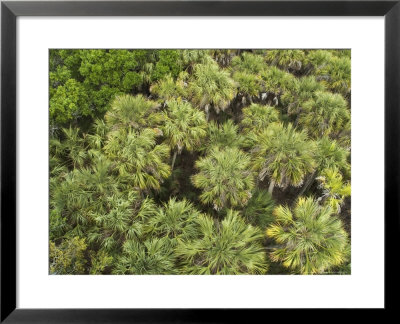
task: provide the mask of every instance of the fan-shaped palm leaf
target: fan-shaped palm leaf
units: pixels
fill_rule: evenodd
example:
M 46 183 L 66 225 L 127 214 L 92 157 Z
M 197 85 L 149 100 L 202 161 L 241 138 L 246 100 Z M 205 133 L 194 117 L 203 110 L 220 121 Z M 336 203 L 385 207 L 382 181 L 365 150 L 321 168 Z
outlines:
M 300 198 L 292 210 L 288 207 L 280 206 L 276 208 L 274 212 L 276 219 L 276 223 L 268 228 L 266 232 L 269 237 L 274 238 L 280 247 L 275 249 L 271 254 L 272 261 L 282 261 L 284 266 L 302 274 L 313 274 L 322 273 L 335 266 L 342 264 L 346 258 L 346 250 L 348 243 L 348 238 L 340 220 L 334 215 L 331 206 L 321 206 L 312 198 Z
M 270 184 L 269 191 L 271 194 L 275 185 L 285 188 L 289 185 L 297 186 L 301 185 L 306 174 L 314 170 L 315 164 L 313 156 L 314 144 L 308 140 L 305 132 L 301 131 L 296 131 L 290 123 L 287 127 L 280 123 L 273 123 L 265 130 L 257 135 L 258 140 L 258 144 L 253 151 L 253 169 L 258 172 L 258 176 L 260 180 L 264 179 L 267 174 L 270 178 Z
M 200 171 L 192 177 L 192 181 L 195 186 L 203 190 L 200 198 L 204 204 L 213 204 L 214 209 L 219 210 L 224 207 L 230 206 L 245 205 L 251 196 L 251 192 L 254 186 L 254 180 L 252 172 L 250 170 L 250 157 L 245 153 L 236 148 L 232 148 L 220 149 L 216 147 L 211 150 L 207 156 L 196 161 L 196 168 Z
M 305 113 L 301 114 L 298 122 L 311 133 L 310 134 L 317 138 L 325 136 L 337 137 L 344 128 L 345 126 L 349 127 L 350 113 L 346 100 L 340 95 L 327 92 L 318 92 L 315 99 L 312 99 L 306 102 L 303 106 Z
M 145 127 L 157 127 L 162 121 L 162 115 L 158 111 L 158 104 L 155 102 L 147 99 L 140 95 L 135 96 L 127 95 L 123 95 L 117 97 L 113 102 L 110 109 L 105 116 L 107 124 L 112 130 L 125 129 L 123 128 L 141 129 Z
M 183 266 L 182 273 L 197 274 L 256 274 L 265 273 L 268 268 L 266 257 L 262 244 L 263 235 L 260 230 L 250 225 L 246 224 L 236 211 L 228 210 L 226 217 L 220 224 L 208 216 L 202 215 L 197 220 L 199 231 L 197 239 L 180 241 L 175 250 L 176 255 L 180 258 Z
M 225 110 L 235 95 L 236 89 L 234 82 L 230 77 L 228 72 L 224 70 L 221 70 L 215 62 L 210 62 L 206 64 L 197 64 L 194 68 L 194 75 L 189 85 L 189 89 L 193 102 L 197 104 L 204 109 L 207 115 L 207 117 L 211 105 L 218 114 L 220 110 Z

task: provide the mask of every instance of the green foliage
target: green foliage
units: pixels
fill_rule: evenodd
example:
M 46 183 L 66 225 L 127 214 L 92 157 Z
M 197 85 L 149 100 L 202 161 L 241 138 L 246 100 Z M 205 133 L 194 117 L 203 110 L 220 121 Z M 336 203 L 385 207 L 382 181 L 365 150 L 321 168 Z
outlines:
M 49 227 L 50 225 L 49 232 L 50 240 L 54 240 L 64 236 L 64 235 L 70 228 L 67 223 L 67 221 L 66 217 L 62 217 L 56 210 L 51 210 L 50 213 L 49 218 L 50 216 Z
M 236 89 L 233 81 L 230 77 L 228 72 L 219 68 L 215 62 L 208 62 L 205 64 L 197 64 L 194 68 L 193 78 L 190 82 L 189 87 L 189 92 L 194 102 L 205 110 L 207 114 L 211 105 L 217 113 L 221 110 L 225 110 L 235 95 Z
M 248 49 L 174 50 L 63 49 L 49 51 L 49 176 L 49 235 L 50 241 L 49 270 L 51 274 L 266 274 L 310 273 L 350 274 L 350 248 L 346 231 L 350 230 L 350 154 L 351 50 L 252 50 Z M 303 198 L 304 193 L 320 198 Z M 335 214 L 340 214 L 343 226 Z M 275 186 L 282 188 L 273 193 Z
M 321 198 L 323 202 L 332 207 L 335 212 L 340 213 L 343 203 L 345 198 L 351 196 L 351 187 L 349 182 L 344 182 L 342 176 L 339 171 L 335 168 L 330 168 L 322 170 L 321 176 L 316 179 L 320 181 L 320 186 L 323 190 L 323 194 Z
M 69 129 L 61 129 L 65 140 L 61 141 L 55 137 L 50 140 L 50 152 L 56 160 L 60 160 L 64 161 L 64 165 L 66 166 L 75 168 L 83 166 L 87 158 L 87 152 L 85 143 L 84 139 L 80 136 L 80 132 L 78 128 L 74 128 L 70 127 Z
M 326 137 L 322 137 L 317 144 L 317 148 L 315 156 L 319 170 L 323 170 L 329 168 L 337 168 L 343 171 L 348 171 L 350 167 L 348 161 L 349 151 L 338 144 L 335 140 L 331 140 Z
M 106 124 L 114 130 L 123 129 L 123 130 L 130 129 L 141 129 L 145 127 L 156 127 L 163 121 L 162 114 L 158 112 L 159 105 L 155 101 L 148 100 L 141 95 L 135 96 L 127 95 L 123 95 L 118 97 L 113 101 L 110 109 L 105 116 Z
M 243 114 L 243 118 L 241 122 L 242 128 L 243 128 L 243 132 L 247 133 L 252 132 L 259 132 L 263 130 L 272 123 L 279 121 L 279 112 L 274 107 L 268 106 L 264 106 L 257 104 L 253 104 L 247 107 L 242 110 Z
M 233 76 L 232 74 L 233 79 L 237 84 L 238 92 L 243 95 L 247 95 L 251 97 L 258 96 L 263 89 L 263 84 L 262 79 L 260 73 L 267 67 L 262 56 L 256 55 L 246 52 L 244 52 L 241 56 L 237 56 L 232 59 L 231 68 L 232 66 Z
M 253 54 L 248 52 L 244 52 L 241 56 L 235 56 L 232 60 L 231 66 L 234 71 L 238 71 L 250 74 L 259 74 L 266 66 L 266 65 L 262 56 Z
M 306 76 L 295 80 L 293 87 L 282 96 L 282 101 L 284 105 L 287 105 L 287 110 L 289 114 L 297 114 L 301 112 L 304 104 L 309 100 L 315 99 L 317 93 L 325 90 L 324 85 L 316 80 L 314 76 Z
M 179 98 L 185 95 L 185 91 L 184 84 L 183 80 L 176 80 L 176 81 L 169 75 L 168 74 L 165 78 L 160 80 L 151 86 L 150 89 L 151 92 L 156 95 L 163 100 L 166 101 Z
M 170 150 L 168 146 L 164 144 L 157 145 L 156 140 L 158 134 L 157 130 L 147 128 L 139 132 L 129 130 L 126 134 L 126 130 L 110 133 L 106 144 L 104 150 L 107 156 L 116 163 L 118 172 L 121 179 L 124 183 L 132 187 L 140 190 L 149 189 L 159 189 L 163 179 L 168 178 L 171 172 L 170 166 L 166 163 L 169 157 Z
M 342 94 L 343 96 L 347 96 L 351 90 L 351 62 L 349 57 L 342 56 L 344 57 L 333 57 L 330 63 L 323 67 L 319 72 L 323 81 L 322 82 L 326 84 L 328 88 L 335 92 Z
M 281 96 L 286 92 L 293 88 L 293 85 L 296 79 L 292 74 L 284 71 L 274 66 L 270 66 L 266 70 L 262 72 L 261 76 L 264 82 L 264 90 L 277 96 Z
M 306 56 L 306 61 L 309 66 L 309 70 L 313 71 L 316 74 L 322 69 L 331 61 L 333 56 L 331 51 L 323 50 L 313 50 L 308 52 Z
M 253 151 L 253 169 L 258 172 L 259 179 L 262 180 L 268 175 L 275 184 L 281 187 L 285 188 L 289 185 L 297 186 L 301 185 L 306 174 L 314 170 L 315 164 L 313 156 L 314 146 L 312 142 L 308 140 L 305 132 L 301 131 L 296 131 L 290 123 L 287 127 L 280 123 L 273 123 L 266 129 L 257 135 L 258 141 L 258 145 Z
M 146 88 L 149 82 L 163 78 L 169 74 L 176 76 L 181 72 L 179 54 L 176 50 L 164 50 L 156 51 L 140 50 L 96 49 L 94 50 L 51 50 L 50 55 L 50 115 L 53 122 L 59 125 L 65 125 L 73 121 L 80 120 L 82 116 L 101 117 L 108 109 L 109 102 L 119 95 L 126 93 L 131 93 Z
M 233 75 L 233 80 L 237 83 L 238 87 L 238 92 L 242 94 L 243 95 L 256 96 L 261 92 L 263 88 L 262 84 L 262 80 L 261 76 L 256 75 L 244 72 L 235 72 Z
M 262 229 L 265 229 L 274 220 L 273 213 L 275 203 L 270 194 L 265 190 L 257 190 L 252 196 L 248 203 L 244 208 L 242 213 L 244 218 L 252 224 L 258 226 Z
M 329 206 L 321 206 L 312 198 L 299 198 L 296 205 L 292 210 L 288 207 L 280 206 L 275 209 L 276 224 L 269 226 L 266 232 L 269 237 L 274 238 L 280 246 L 271 253 L 272 260 L 277 261 L 282 261 L 284 266 L 302 274 L 314 274 L 323 273 L 333 267 L 341 265 L 346 259 L 346 250 L 348 243 L 348 237 L 342 226 L 341 222 L 337 217 L 332 215 L 334 210 Z
M 171 239 L 171 243 L 177 240 L 188 238 L 193 238 L 197 232 L 196 220 L 202 215 L 193 206 L 191 203 L 186 200 L 178 201 L 174 198 L 171 198 L 168 203 L 164 203 L 164 208 L 159 210 L 155 216 L 150 219 L 148 224 L 157 236 L 162 237 L 167 237 Z
M 182 68 L 180 64 L 180 56 L 179 51 L 175 50 L 160 50 L 157 52 L 158 56 L 158 60 L 154 68 L 152 75 L 152 80 L 159 80 L 164 78 L 165 76 L 170 75 L 174 78 L 178 76 Z
M 303 106 L 305 113 L 301 114 L 299 121 L 303 128 L 308 129 L 309 133 L 316 138 L 327 136 L 336 137 L 343 131 L 349 127 L 350 117 L 350 112 L 348 108 L 346 100 L 340 95 L 327 92 L 318 92 L 315 99 L 312 99 L 306 102 Z
M 113 274 L 133 274 L 137 275 L 148 274 L 174 274 L 176 271 L 174 265 L 175 258 L 172 250 L 170 247 L 170 240 L 166 238 L 153 238 L 142 243 L 132 240 L 127 240 L 123 246 L 123 253 L 117 261 Z
M 191 70 L 192 67 L 196 64 L 200 63 L 204 63 L 211 59 L 208 54 L 208 50 L 195 50 L 185 49 L 187 50 L 183 50 L 179 51 L 180 57 L 180 59 L 183 65 Z
M 91 257 L 91 267 L 89 273 L 92 274 L 102 274 L 105 270 L 106 268 L 111 266 L 112 265 L 113 257 L 108 255 L 107 252 L 103 251 L 104 250 L 100 250 L 96 253 L 95 254 L 92 250 Z
M 50 99 L 50 118 L 54 120 L 57 123 L 63 124 L 70 120 L 72 120 L 83 116 L 87 116 L 91 114 L 91 110 L 88 101 L 88 96 L 83 85 L 77 81 L 73 79 L 68 79 L 63 85 L 59 85 L 52 93 L 53 93 Z
M 50 274 L 78 274 L 83 272 L 85 268 L 86 262 L 84 258 L 84 254 L 86 250 L 87 246 L 84 238 L 72 237 L 71 239 L 65 240 L 59 245 L 57 247 L 54 242 L 50 242 Z
M 240 133 L 239 135 L 239 130 L 238 126 L 234 124 L 230 119 L 224 123 L 219 125 L 213 121 L 208 124 L 208 139 L 203 148 L 208 151 L 216 147 L 221 149 L 228 148 L 240 148 L 244 142 L 244 138 Z
M 319 50 L 317 51 L 310 51 L 307 56 L 307 61 L 313 74 L 329 89 L 333 91 L 341 94 L 346 97 L 349 96 L 351 89 L 351 54 L 349 50 L 341 50 L 331 51 Z
M 188 151 L 192 151 L 201 144 L 202 138 L 206 136 L 206 123 L 205 116 L 203 112 L 193 108 L 190 103 L 186 102 L 172 100 L 167 102 L 168 109 L 164 114 L 165 125 L 162 128 L 167 143 L 172 149 L 177 151 L 180 154 L 185 147 Z
M 300 50 L 268 50 L 266 54 L 266 61 L 271 63 L 272 65 L 276 65 L 282 68 L 286 68 L 288 70 L 301 70 L 305 57 L 304 51 Z
M 128 91 L 141 84 L 141 79 L 139 74 L 135 70 L 138 64 L 135 51 L 119 50 L 112 49 L 110 50 L 80 50 L 79 54 L 81 59 L 81 64 L 79 70 L 80 74 L 84 77 L 84 84 L 100 87 L 105 84 L 111 87 L 115 87 L 125 91 Z
M 251 196 L 251 192 L 254 186 L 254 179 L 253 174 L 250 170 L 250 157 L 245 153 L 236 148 L 231 148 L 221 149 L 214 147 L 207 156 L 197 160 L 195 165 L 199 172 L 192 177 L 192 181 L 195 186 L 203 190 L 200 196 L 201 201 L 205 204 L 212 204 L 215 210 L 219 210 L 225 207 L 242 206 L 247 203 Z
M 260 230 L 250 225 L 246 224 L 237 211 L 228 210 L 226 216 L 220 223 L 207 216 L 202 216 L 198 217 L 197 221 L 199 228 L 198 238 L 192 240 L 188 239 L 180 241 L 176 249 L 176 254 L 181 261 L 182 265 L 182 272 L 195 275 L 204 274 L 219 274 L 223 275 L 238 274 L 249 274 L 266 273 L 268 266 L 263 248 L 261 243 L 263 236 Z

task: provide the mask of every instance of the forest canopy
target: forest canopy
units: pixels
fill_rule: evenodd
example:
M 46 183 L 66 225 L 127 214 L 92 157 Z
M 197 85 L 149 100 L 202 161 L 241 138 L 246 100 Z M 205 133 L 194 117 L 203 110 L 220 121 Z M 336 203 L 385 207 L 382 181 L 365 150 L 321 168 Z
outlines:
M 351 50 L 302 50 L 298 49 L 260 50 L 237 49 L 188 50 L 50 49 L 49 66 L 50 155 L 49 274 L 196 274 L 226 274 L 351 274 L 351 136 Z

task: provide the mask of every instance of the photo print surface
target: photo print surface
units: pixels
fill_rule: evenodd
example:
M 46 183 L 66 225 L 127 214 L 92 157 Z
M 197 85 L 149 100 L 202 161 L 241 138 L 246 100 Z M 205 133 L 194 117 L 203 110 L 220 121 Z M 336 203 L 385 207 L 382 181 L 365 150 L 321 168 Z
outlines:
M 351 51 L 347 49 L 178 49 L 50 49 L 49 54 L 49 136 L 50 140 L 49 273 L 53 275 L 93 274 L 130 275 L 274 275 L 279 274 L 322 275 L 351 273 Z

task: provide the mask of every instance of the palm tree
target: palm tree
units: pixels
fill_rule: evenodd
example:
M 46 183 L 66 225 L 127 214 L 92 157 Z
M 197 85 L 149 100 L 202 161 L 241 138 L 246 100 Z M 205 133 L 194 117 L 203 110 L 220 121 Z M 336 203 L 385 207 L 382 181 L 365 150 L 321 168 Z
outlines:
M 174 80 L 171 75 L 167 75 L 165 78 L 158 81 L 150 87 L 151 93 L 156 95 L 160 98 L 165 101 L 176 99 L 180 97 L 184 97 L 186 95 L 186 91 L 184 81 L 180 79 Z
M 212 59 L 208 54 L 207 50 L 194 50 L 186 49 L 179 52 L 183 65 L 187 67 L 186 70 L 190 73 L 192 72 L 193 68 L 194 65 L 200 63 L 204 63 Z
M 248 102 L 252 102 L 254 97 L 258 97 L 263 88 L 261 76 L 245 72 L 235 72 L 232 77 L 237 84 L 238 88 L 238 96 L 242 98 L 241 100 L 244 105 Z
M 76 169 L 62 176 L 56 181 L 53 178 L 50 184 L 51 207 L 58 213 L 68 217 L 68 220 L 85 225 L 90 219 L 90 213 L 95 212 L 105 212 L 104 203 L 107 198 L 119 192 L 118 182 L 112 174 L 112 167 L 111 163 L 105 156 L 98 152 L 91 152 L 93 155 L 90 166 L 80 169 Z
M 251 225 L 246 224 L 237 211 L 228 210 L 225 218 L 220 223 L 205 215 L 201 215 L 197 220 L 199 233 L 196 239 L 186 239 L 179 241 L 178 245 L 175 250 L 175 253 L 182 263 L 182 273 L 199 275 L 200 274 L 219 274 L 223 275 L 238 274 L 260 274 L 264 273 L 268 270 L 268 266 L 265 253 L 262 244 L 263 236 L 261 231 Z
M 292 70 L 297 71 L 301 69 L 303 65 L 305 59 L 305 55 L 304 51 L 300 50 L 284 50 L 281 49 L 277 50 L 268 50 L 266 54 L 266 61 L 274 65 L 287 69 L 287 71 Z
M 333 56 L 329 62 L 324 67 L 320 69 L 319 74 L 320 74 L 319 78 L 322 79 L 322 82 L 325 83 L 328 88 L 333 91 L 341 94 L 345 97 L 349 96 L 351 89 L 351 61 L 349 57 L 343 56 L 341 57 Z
M 203 112 L 193 108 L 190 103 L 186 102 L 171 100 L 173 101 L 168 101 L 168 110 L 164 114 L 165 123 L 162 129 L 167 143 L 174 152 L 171 167 L 173 170 L 177 154 L 180 154 L 185 147 L 188 151 L 193 151 L 196 147 L 200 146 L 202 138 L 207 135 L 206 128 L 207 126 L 204 114 Z
M 272 123 L 279 121 L 279 111 L 273 107 L 269 106 L 265 106 L 257 104 L 253 104 L 247 107 L 242 110 L 243 116 L 243 120 L 242 118 L 241 123 L 243 130 L 243 132 L 247 133 L 252 132 L 260 132 Z
M 132 240 L 141 241 L 145 240 L 151 231 L 148 227 L 148 221 L 157 214 L 158 208 L 152 199 L 148 198 L 142 199 L 133 191 L 128 193 L 119 193 L 102 200 L 105 211 L 92 212 L 91 216 L 93 220 L 93 225 L 87 231 L 88 242 L 95 246 L 99 246 L 106 251 L 118 254 L 123 243 L 127 240 Z
M 135 96 L 127 95 L 122 95 L 115 98 L 111 105 L 111 109 L 106 113 L 105 118 L 107 124 L 113 131 L 121 129 L 128 129 L 130 128 L 139 130 L 145 127 L 157 127 L 162 121 L 162 114 L 158 111 L 159 105 L 155 102 L 147 99 L 140 95 Z
M 348 160 L 349 154 L 350 154 L 349 150 L 339 145 L 337 141 L 324 137 L 319 140 L 317 144 L 318 148 L 316 152 L 316 159 L 320 170 L 337 167 L 339 170 L 346 171 L 348 170 L 350 166 Z
M 117 179 L 112 175 L 113 167 L 112 162 L 104 155 L 98 151 L 90 151 L 91 159 L 91 163 L 90 167 L 84 168 L 82 170 L 78 171 L 80 179 L 78 181 L 84 186 L 87 191 L 91 193 L 93 197 L 93 201 L 102 201 L 103 199 L 107 199 L 107 197 L 111 196 L 119 191 L 118 179 Z
M 266 92 L 264 97 L 268 98 L 268 94 L 272 94 L 274 103 L 275 106 L 279 104 L 279 98 L 287 91 L 293 90 L 294 83 L 296 79 L 293 74 L 284 71 L 274 66 L 271 66 L 264 70 L 261 74 L 264 84 L 264 88 Z M 263 99 L 263 96 L 260 98 Z
M 280 123 L 274 123 L 262 132 L 258 134 L 258 144 L 253 150 L 253 170 L 258 171 L 258 177 L 262 182 L 267 174 L 270 176 L 269 194 L 272 194 L 275 185 L 285 188 L 289 185 L 298 186 L 302 184 L 306 174 L 313 171 L 315 166 L 315 162 L 313 158 L 314 144 L 308 140 L 306 133 L 302 131 L 296 131 L 290 123 L 287 127 Z
M 265 69 L 266 65 L 262 56 L 253 54 L 248 52 L 244 52 L 241 56 L 235 56 L 232 60 L 231 67 L 233 80 L 237 83 L 238 89 L 238 96 L 242 98 L 242 103 L 245 104 L 248 102 L 252 102 L 253 97 L 258 97 L 260 93 L 263 89 L 263 84 L 262 79 L 260 73 Z
M 224 70 L 221 70 L 215 62 L 208 62 L 207 64 L 195 64 L 193 78 L 189 84 L 189 92 L 191 95 L 193 102 L 205 110 L 207 121 L 208 119 L 210 106 L 211 105 L 218 114 L 222 110 L 224 111 L 234 97 L 236 92 L 236 88 L 234 82 L 230 77 L 228 72 Z
M 218 124 L 212 121 L 208 125 L 208 139 L 204 145 L 203 149 L 209 152 L 212 148 L 217 147 L 221 149 L 228 148 L 234 148 L 232 147 L 240 148 L 244 142 L 244 137 L 240 133 L 237 125 L 234 124 L 232 120 L 228 119 L 224 124 Z
M 77 235 L 81 235 L 81 227 L 86 226 L 90 219 L 90 211 L 92 196 L 90 192 L 86 188 L 83 180 L 82 179 L 82 174 L 76 169 L 65 174 L 57 181 L 54 180 L 50 182 L 50 205 L 52 210 L 58 215 L 65 217 L 65 221 L 73 228 L 76 228 Z
M 226 67 L 230 64 L 233 58 L 240 53 L 240 50 L 232 49 L 223 49 L 219 50 L 209 50 L 209 54 L 212 56 L 210 57 L 221 66 Z
M 79 128 L 74 128 L 71 127 L 67 128 L 62 128 L 62 134 L 65 139 L 50 138 L 50 153 L 56 161 L 66 161 L 65 165 L 70 168 L 76 168 L 83 167 L 86 161 L 87 157 L 87 147 L 84 138 L 80 134 Z
M 320 138 L 325 136 L 338 137 L 343 130 L 345 126 L 349 127 L 350 115 L 350 111 L 345 100 L 341 95 L 328 92 L 318 92 L 315 99 L 312 99 L 306 102 L 303 106 L 305 113 L 301 114 L 299 120 L 299 124 L 309 130 L 310 134 L 316 138 Z
M 88 143 L 90 148 L 96 150 L 101 150 L 105 143 L 107 136 L 107 135 L 110 130 L 108 126 L 103 119 L 99 119 L 95 120 L 92 128 L 93 130 L 93 134 L 89 134 L 86 136 L 86 140 Z
M 268 236 L 274 239 L 280 245 L 271 254 L 272 261 L 282 261 L 284 266 L 302 274 L 315 274 L 322 273 L 330 269 L 343 263 L 346 257 L 346 250 L 348 243 L 348 238 L 347 234 L 343 228 L 342 223 L 337 217 L 333 215 L 333 209 L 329 206 L 321 206 L 312 198 L 306 198 L 300 197 L 292 210 L 288 207 L 280 206 L 276 208 L 274 212 L 276 219 L 276 223 L 268 228 L 266 232 Z
M 115 267 L 112 274 L 134 274 L 138 275 L 147 274 L 153 275 L 168 274 L 173 274 L 176 272 L 175 268 L 175 259 L 170 241 L 168 238 L 152 238 L 141 243 L 134 240 L 127 240 L 123 245 L 123 254 L 116 261 Z
M 235 71 L 243 72 L 249 74 L 257 75 L 258 74 L 265 68 L 266 68 L 266 64 L 264 61 L 263 57 L 261 55 L 257 55 L 247 52 L 243 52 L 240 56 L 236 56 L 232 59 L 231 66 L 232 70 Z
M 212 204 L 215 210 L 230 206 L 245 205 L 251 196 L 251 192 L 254 186 L 254 180 L 252 172 L 250 170 L 250 158 L 247 154 L 236 148 L 231 148 L 221 149 L 214 147 L 207 156 L 197 160 L 195 165 L 199 172 L 192 177 L 192 181 L 195 187 L 204 190 L 200 196 L 201 201 L 206 204 Z
M 337 168 L 343 172 L 350 172 L 350 166 L 348 161 L 349 151 L 338 144 L 336 140 L 331 140 L 327 137 L 323 137 L 317 141 L 317 145 L 314 156 L 316 163 L 316 167 L 315 169 L 308 178 L 299 194 L 300 197 L 311 185 L 314 181 L 318 173 L 320 173 L 324 170 L 330 168 Z
M 164 144 L 157 145 L 156 140 L 158 132 L 153 129 L 145 129 L 139 132 L 129 130 L 127 134 L 123 131 L 110 132 L 104 151 L 111 160 L 116 162 L 116 167 L 123 182 L 132 187 L 140 190 L 155 189 L 159 189 L 164 179 L 168 178 L 171 172 L 171 167 L 165 162 L 169 157 L 170 150 L 168 146 Z
M 319 75 L 321 70 L 330 62 L 333 56 L 332 53 L 326 50 L 309 50 L 311 51 L 307 51 L 305 60 L 307 67 L 307 74 L 312 73 L 317 76 Z
M 244 218 L 252 224 L 259 227 L 264 230 L 274 219 L 273 215 L 273 211 L 275 206 L 275 202 L 272 198 L 271 194 L 264 190 L 256 190 L 247 204 L 243 209 L 242 213 Z
M 170 238 L 172 243 L 176 242 L 177 239 L 194 237 L 196 233 L 196 220 L 200 217 L 201 213 L 195 209 L 191 203 L 185 199 L 181 201 L 176 200 L 176 198 L 170 198 L 168 202 L 164 204 L 164 208 L 160 208 L 155 216 L 149 219 L 148 225 L 157 236 Z
M 344 203 L 345 198 L 351 196 L 351 186 L 349 182 L 344 183 L 343 177 L 337 168 L 326 168 L 317 179 L 320 181 L 320 186 L 323 190 L 323 195 L 319 198 L 324 203 L 332 207 L 332 208 L 336 213 L 340 213 L 341 207 Z
M 288 114 L 300 114 L 302 110 L 302 105 L 306 102 L 311 99 L 315 99 L 315 94 L 325 90 L 324 85 L 316 80 L 314 76 L 306 76 L 299 79 L 295 79 L 294 83 L 292 88 L 283 95 L 281 99 L 283 104 L 287 105 Z
M 94 226 L 88 230 L 88 239 L 91 244 L 95 243 L 100 244 L 101 248 L 108 252 L 112 252 L 118 250 L 121 245 L 125 240 L 127 234 L 131 227 L 134 216 L 134 210 L 132 207 L 135 201 L 134 199 L 126 199 L 121 195 L 113 195 L 106 199 L 107 204 L 106 208 L 109 209 L 103 213 L 99 212 L 93 212 L 91 216 L 94 221 Z

